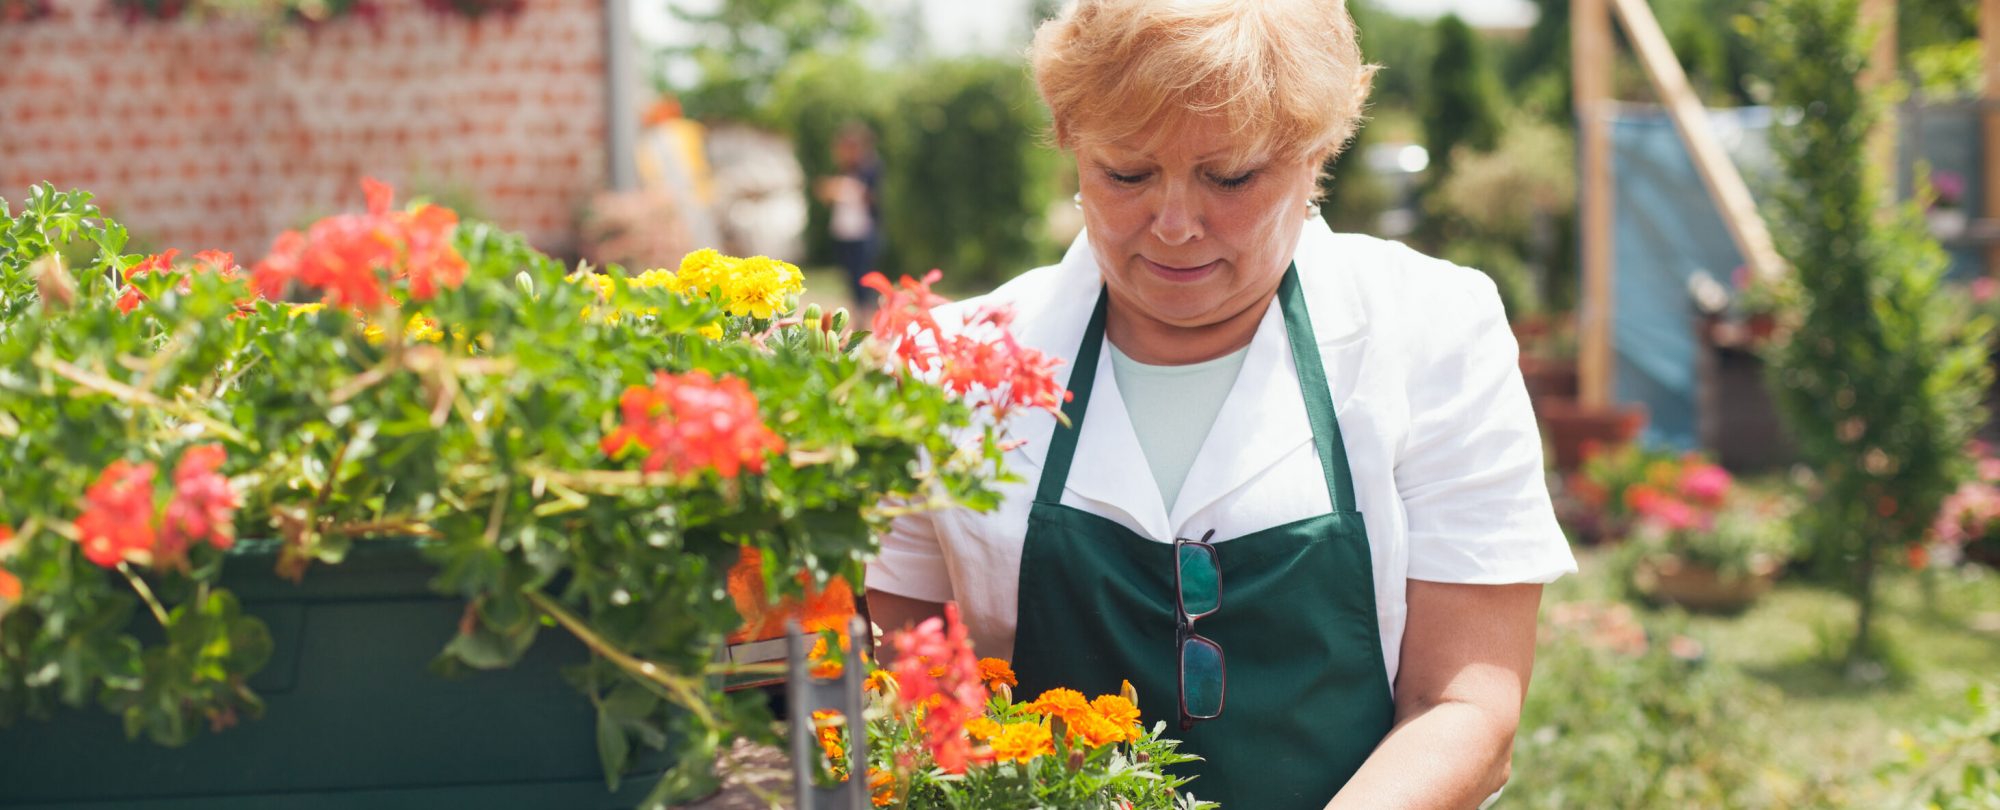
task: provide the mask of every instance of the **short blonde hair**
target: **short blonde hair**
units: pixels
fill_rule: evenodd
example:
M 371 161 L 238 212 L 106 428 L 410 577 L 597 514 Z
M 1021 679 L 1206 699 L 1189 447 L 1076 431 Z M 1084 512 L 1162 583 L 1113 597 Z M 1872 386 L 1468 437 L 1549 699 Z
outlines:
M 1029 53 L 1036 84 L 1051 112 L 1056 145 L 1073 151 L 1078 145 L 1134 141 L 1154 146 L 1188 117 L 1214 116 L 1229 122 L 1248 154 L 1266 152 L 1284 159 L 1337 155 L 1358 127 L 1376 66 L 1363 63 L 1356 28 L 1343 0 L 1075 0 L 1062 14 L 1038 27 Z

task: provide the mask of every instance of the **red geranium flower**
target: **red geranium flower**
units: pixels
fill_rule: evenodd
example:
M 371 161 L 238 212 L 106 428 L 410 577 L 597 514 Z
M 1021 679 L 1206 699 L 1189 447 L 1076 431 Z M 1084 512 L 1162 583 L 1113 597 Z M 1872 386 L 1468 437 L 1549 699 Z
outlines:
M 128 559 L 149 563 L 157 541 L 153 494 L 154 465 L 150 463 L 134 464 L 120 459 L 108 465 L 95 483 L 86 491 L 84 511 L 76 521 L 84 554 L 92 563 L 108 568 Z
M 725 478 L 734 478 L 744 469 L 762 473 L 767 454 L 783 451 L 784 441 L 762 423 L 756 398 L 744 380 L 729 375 L 716 380 L 705 371 L 698 370 L 680 375 L 657 371 L 652 387 L 629 386 L 621 397 L 622 425 L 604 438 L 600 446 L 606 454 L 615 456 L 634 444 L 647 452 L 642 468 L 651 473 L 670 467 L 679 476 L 710 468 Z
M 949 773 L 964 773 L 971 758 L 971 743 L 964 731 L 966 721 L 983 715 L 983 706 L 988 697 L 978 660 L 974 655 L 968 632 L 959 619 L 956 603 L 946 603 L 944 619 L 930 618 L 911 630 L 899 632 L 892 638 L 898 654 L 892 668 L 900 689 L 896 698 L 905 712 L 922 705 L 926 710 L 922 720 L 927 748 L 940 768 Z
M 219 549 L 227 549 L 234 543 L 233 518 L 240 501 L 228 479 L 217 471 L 227 458 L 224 449 L 215 445 L 200 445 L 185 450 L 174 472 L 175 492 L 166 509 L 159 543 L 161 556 L 166 559 L 178 559 L 192 543 L 205 541 Z
M 270 299 L 281 295 L 287 282 L 295 282 L 322 293 L 322 299 L 331 305 L 366 311 L 379 309 L 391 303 L 388 282 L 407 279 L 412 300 L 429 300 L 442 287 L 455 287 L 462 283 L 468 266 L 450 243 L 457 216 L 449 210 L 427 204 L 412 211 L 392 211 L 393 188 L 379 181 L 365 177 L 362 182 L 369 209 L 364 213 L 332 216 L 315 223 L 304 233 L 286 231 L 278 237 L 271 252 L 253 271 L 253 284 L 259 294 Z

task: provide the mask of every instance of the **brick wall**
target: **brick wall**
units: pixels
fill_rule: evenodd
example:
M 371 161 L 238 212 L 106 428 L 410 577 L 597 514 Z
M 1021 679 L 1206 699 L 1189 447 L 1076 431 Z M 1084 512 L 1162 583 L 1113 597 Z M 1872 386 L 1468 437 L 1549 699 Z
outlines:
M 520 15 L 476 20 L 426 11 L 417 0 L 380 0 L 375 19 L 342 19 L 309 29 L 228 21 L 123 22 L 97 0 L 55 0 L 55 18 L 0 27 L 0 196 L 18 202 L 37 181 L 87 189 L 148 248 L 227 248 L 246 261 L 265 252 L 276 233 L 327 213 L 361 207 L 358 178 L 369 174 L 393 183 L 403 195 L 427 191 L 446 203 L 471 202 L 473 213 L 524 233 L 546 250 L 566 252 L 574 247 L 577 213 L 606 180 L 606 106 L 602 0 L 530 0 Z

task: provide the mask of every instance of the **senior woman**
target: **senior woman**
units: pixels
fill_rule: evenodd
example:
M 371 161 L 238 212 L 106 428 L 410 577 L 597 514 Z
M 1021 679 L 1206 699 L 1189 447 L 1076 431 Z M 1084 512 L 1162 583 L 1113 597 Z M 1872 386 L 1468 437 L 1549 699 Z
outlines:
M 1016 339 L 1068 362 L 1067 428 L 1045 413 L 1018 418 L 1009 463 L 1026 474 L 988 514 L 957 510 L 898 518 L 867 571 L 868 604 L 878 625 L 895 628 L 958 603 L 980 654 L 1012 658 L 1024 696 L 1057 686 L 1108 694 L 1129 678 L 1146 713 L 1203 758 L 1190 789 L 1198 797 L 1249 810 L 1476 806 L 1503 786 L 1532 658 L 1540 586 L 1575 568 L 1544 487 L 1540 442 L 1495 286 L 1482 275 L 1375 238 L 1332 233 L 1315 213 L 1320 168 L 1354 132 L 1370 82 L 1352 21 L 1339 0 L 1080 0 L 1038 30 L 1030 56 L 1059 144 L 1075 156 L 1086 229 L 1059 264 L 1025 273 L 992 293 L 939 311 L 957 317 L 988 305 L 1012 306 Z

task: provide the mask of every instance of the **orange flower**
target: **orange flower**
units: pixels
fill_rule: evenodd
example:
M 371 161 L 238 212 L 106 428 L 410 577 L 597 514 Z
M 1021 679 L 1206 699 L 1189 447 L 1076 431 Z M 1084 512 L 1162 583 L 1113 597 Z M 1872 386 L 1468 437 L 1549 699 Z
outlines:
M 997 760 L 1028 763 L 1037 756 L 1054 753 L 1053 739 L 1049 729 L 1040 723 L 1030 722 L 1020 722 L 1002 726 L 1000 732 L 991 743 Z
M 820 635 L 816 639 L 813 647 L 809 653 L 808 659 L 812 664 L 810 673 L 813 678 L 822 679 L 831 679 L 840 677 L 844 671 L 844 655 L 831 652 L 825 635 Z M 851 642 L 847 633 L 838 633 L 838 644 L 843 654 L 851 648 Z
M 1055 688 L 1046 691 L 1026 707 L 1029 711 L 1046 716 L 1063 719 L 1067 722 L 1074 722 L 1076 718 L 1093 714 L 1091 706 L 1081 693 L 1067 688 Z
M 976 741 L 986 741 L 995 738 L 1001 731 L 1001 725 L 990 718 L 982 716 L 967 720 L 964 727 L 969 736 Z
M 1078 715 L 1066 723 L 1070 739 L 1074 741 L 1079 740 L 1092 748 L 1127 740 L 1129 736 L 1129 727 L 1121 725 L 1099 714 L 1093 712 Z
M 1094 699 L 1091 704 L 1092 709 L 1100 716 L 1121 728 L 1130 732 L 1138 727 L 1140 712 L 1132 702 L 1123 696 L 1115 695 L 1103 695 Z M 1130 735 L 1127 739 L 1136 739 L 1136 735 Z
M 871 790 L 871 804 L 876 807 L 885 807 L 895 803 L 897 799 L 895 779 L 892 773 L 870 767 L 869 772 L 869 786 Z
M 1015 675 L 1008 661 L 995 658 L 983 658 L 978 661 L 980 676 L 990 690 L 996 690 L 1002 685 L 1013 687 L 1019 685 Z
M 867 678 L 863 685 L 864 690 L 878 694 L 888 694 L 889 689 L 894 685 L 894 675 L 888 670 L 875 670 Z
M 844 717 L 840 712 L 831 710 L 816 710 L 812 714 L 817 740 L 836 778 L 844 781 L 846 777 L 844 737 Z

